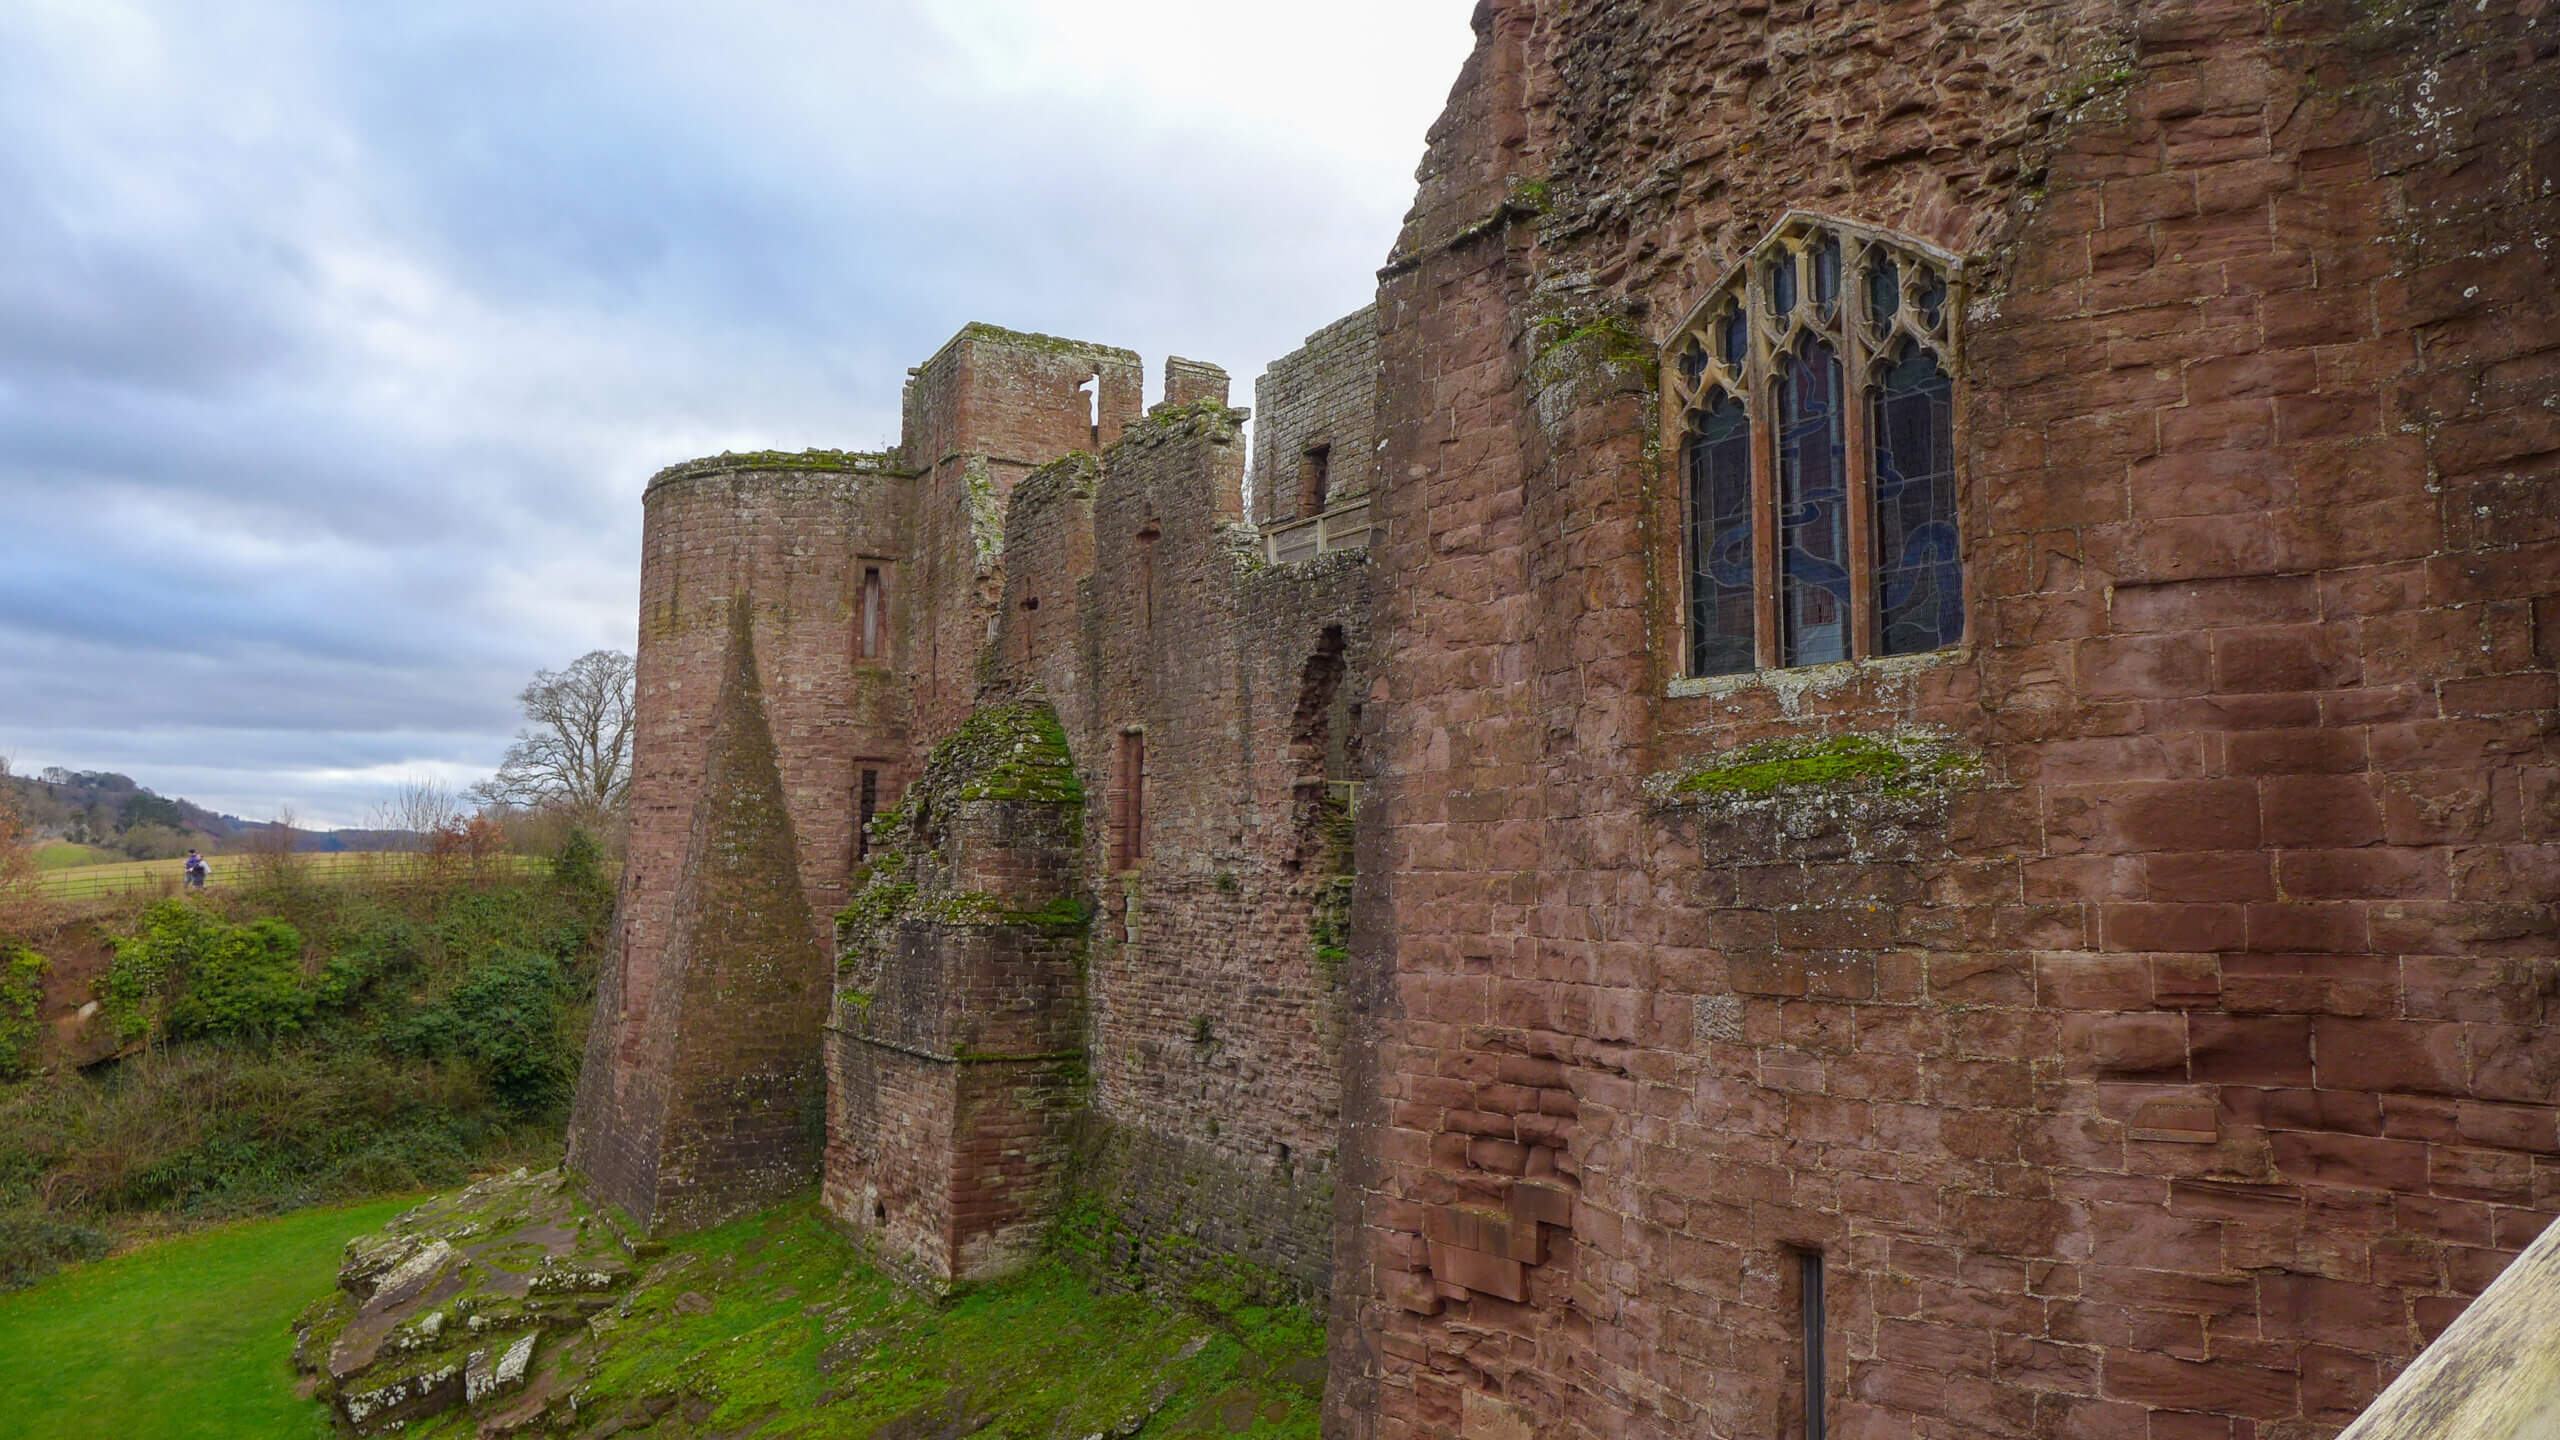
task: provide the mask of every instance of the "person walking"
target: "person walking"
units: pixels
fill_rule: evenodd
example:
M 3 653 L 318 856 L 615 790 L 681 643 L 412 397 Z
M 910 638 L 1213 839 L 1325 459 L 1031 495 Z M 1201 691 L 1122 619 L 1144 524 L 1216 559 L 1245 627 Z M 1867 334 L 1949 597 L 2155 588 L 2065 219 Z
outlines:
M 205 888 L 208 875 L 208 865 L 198 851 L 191 849 L 188 853 L 185 863 L 185 887 L 192 890 L 201 890 Z

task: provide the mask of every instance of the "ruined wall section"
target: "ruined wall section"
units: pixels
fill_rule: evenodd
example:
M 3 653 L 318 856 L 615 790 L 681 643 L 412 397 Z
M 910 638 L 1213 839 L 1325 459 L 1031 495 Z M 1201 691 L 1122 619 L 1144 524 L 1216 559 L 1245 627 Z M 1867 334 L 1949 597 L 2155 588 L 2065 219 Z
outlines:
M 1309 335 L 1302 348 L 1274 362 L 1255 384 L 1255 423 L 1250 500 L 1254 521 L 1266 526 L 1318 513 L 1308 505 L 1315 470 L 1321 464 L 1325 509 L 1356 500 L 1374 489 L 1377 458 L 1376 398 L 1377 320 L 1374 309 L 1364 308 Z
M 1913 1435 L 2331 1435 L 2558 1210 L 2551 1012 L 2553 786 L 2552 435 L 2533 398 L 2555 347 L 2548 182 L 2555 141 L 2548 24 L 2513 9 L 2247 7 L 1903 6 L 1871 11 L 1492 5 L 1380 296 L 1387 449 L 1378 644 L 1391 654 L 1351 979 L 1377 1092 L 1348 1153 L 1332 1419 L 1344 1435 L 1768 1435 L 1800 1425 L 1798 1254 L 1825 1258 L 1834 1433 Z M 1648 350 L 1787 209 L 1832 212 L 1956 249 L 1979 287 L 1958 367 L 1970 639 L 1943 656 L 1676 686 L 1677 480 L 1659 467 Z M 1833 736 L 1948 745 L 1943 787 L 1789 786 L 1728 803 L 1645 794 L 1648 775 L 1743 785 L 1742 746 Z
M 1068 1155 L 1069 1125 L 1085 1091 L 1085 912 L 1079 882 L 1082 791 L 1053 713 L 1035 702 L 983 708 L 938 746 L 899 812 L 885 823 L 866 886 L 845 913 L 828 1040 L 828 1135 L 823 1202 L 843 1223 L 877 1241 L 891 1261 L 937 1287 L 995 1277 L 1028 1261 L 1046 1239 Z
M 991 637 L 1003 594 L 1003 523 L 1012 488 L 1031 471 L 1076 451 L 1099 454 L 1141 411 L 1143 375 L 1137 355 L 1125 350 L 971 324 L 917 370 L 907 386 L 902 451 L 919 478 L 909 587 L 915 596 L 904 667 L 914 676 L 918 734 L 928 739 L 952 732 L 976 701 L 978 655 Z
M 902 553 L 907 541 L 909 482 L 889 457 L 830 452 L 720 456 L 669 468 L 653 480 L 646 495 L 631 834 L 623 891 L 571 1127 L 570 1161 L 645 1225 L 657 1205 L 659 1156 L 667 1138 L 666 1090 L 679 1056 L 676 1031 L 653 1020 L 663 985 L 681 968 L 680 935 L 693 920 L 679 899 L 699 876 L 687 860 L 711 766 L 715 705 L 733 657 L 735 622 L 750 618 L 760 717 L 773 754 L 790 856 L 812 945 L 831 945 L 823 918 L 844 904 L 853 857 L 856 757 L 906 753 L 904 692 L 885 666 L 859 664 L 851 643 L 861 556 Z M 684 1044 L 720 1045 L 731 1024 L 754 1029 L 759 1017 L 743 1009 L 734 1022 L 696 1016 L 684 1026 Z

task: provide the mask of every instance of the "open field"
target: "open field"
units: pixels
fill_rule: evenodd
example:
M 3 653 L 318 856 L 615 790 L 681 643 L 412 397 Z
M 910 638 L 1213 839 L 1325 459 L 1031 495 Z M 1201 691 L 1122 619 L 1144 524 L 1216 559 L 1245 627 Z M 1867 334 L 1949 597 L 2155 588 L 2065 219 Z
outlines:
M 141 1436 L 186 1436 L 217 1440 L 321 1440 L 333 1434 L 321 1405 L 296 1398 L 290 1362 L 292 1318 L 331 1287 L 346 1238 L 376 1226 L 414 1202 L 377 1200 L 357 1206 L 233 1224 L 146 1245 L 108 1260 L 71 1268 L 26 1290 L 0 1294 L 0 1354 L 8 1357 L 7 1401 L 0 1404 L 0 1440 L 118 1440 Z
M 84 864 L 69 868 L 44 870 L 38 881 L 39 893 L 52 900 L 75 900 L 153 890 L 177 891 L 183 879 L 183 858 L 106 864 Z M 345 851 L 296 855 L 295 861 L 313 881 L 336 882 L 355 879 L 403 880 L 415 877 L 428 861 L 416 853 Z M 235 886 L 249 879 L 255 859 L 240 855 L 208 856 L 211 886 Z M 482 863 L 517 873 L 543 863 L 534 857 L 506 856 Z M 469 862 L 452 861 L 458 868 Z
M 119 852 L 100 847 L 66 842 L 49 843 L 39 846 L 34 853 L 36 868 L 45 871 L 123 862 L 126 858 Z

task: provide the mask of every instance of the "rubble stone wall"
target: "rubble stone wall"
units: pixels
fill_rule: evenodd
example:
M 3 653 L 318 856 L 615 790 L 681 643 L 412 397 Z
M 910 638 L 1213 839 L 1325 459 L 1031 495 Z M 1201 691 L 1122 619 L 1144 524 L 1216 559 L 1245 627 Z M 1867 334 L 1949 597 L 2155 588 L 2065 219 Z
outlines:
M 1369 493 L 1375 487 L 1378 413 L 1376 404 L 1377 316 L 1366 307 L 1309 335 L 1303 347 L 1274 362 L 1255 384 L 1256 422 L 1252 475 L 1252 513 L 1257 522 L 1268 526 L 1312 514 L 1303 503 L 1309 454 L 1321 448 L 1325 456 L 1327 505 L 1337 505 Z

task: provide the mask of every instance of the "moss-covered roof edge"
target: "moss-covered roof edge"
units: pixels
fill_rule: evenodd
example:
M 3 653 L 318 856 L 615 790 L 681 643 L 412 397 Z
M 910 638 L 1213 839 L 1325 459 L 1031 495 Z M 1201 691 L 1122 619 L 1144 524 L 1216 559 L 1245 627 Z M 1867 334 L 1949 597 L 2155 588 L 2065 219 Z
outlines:
M 917 366 L 918 371 L 929 368 L 966 340 L 980 340 L 1023 348 L 1088 357 L 1122 360 L 1135 364 L 1142 363 L 1142 358 L 1135 350 L 1036 332 L 1021 332 L 983 322 L 973 322 L 964 325 L 946 342 Z
M 674 463 L 658 471 L 648 482 L 644 494 L 673 481 L 704 476 L 745 472 L 810 472 L 878 475 L 909 479 L 913 473 L 904 468 L 897 451 L 870 452 L 812 449 L 799 452 L 767 451 L 731 452 Z

